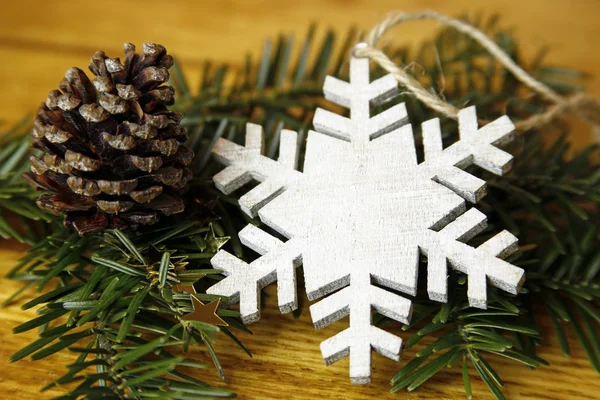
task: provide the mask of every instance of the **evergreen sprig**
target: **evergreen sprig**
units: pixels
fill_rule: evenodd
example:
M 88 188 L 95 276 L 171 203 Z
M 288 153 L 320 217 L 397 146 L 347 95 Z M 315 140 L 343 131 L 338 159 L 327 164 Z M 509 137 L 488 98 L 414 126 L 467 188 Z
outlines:
M 442 305 L 421 303 L 416 307 L 415 324 L 404 329 L 411 329 L 416 325 L 420 327 L 405 344 L 405 349 L 412 347 L 426 336 L 435 333 L 436 340 L 416 353 L 415 357 L 402 368 L 391 380 L 393 393 L 405 388 L 411 392 L 444 367 L 451 367 L 458 364 L 462 365 L 464 383 L 467 396 L 472 397 L 468 373 L 468 362 L 472 365 L 492 392 L 498 398 L 504 398 L 500 391 L 503 381 L 483 355 L 499 355 L 534 368 L 545 361 L 519 348 L 518 343 L 506 333 L 518 333 L 534 340 L 539 338 L 537 330 L 521 318 L 519 298 L 508 299 L 502 297 L 501 293 L 492 291 L 487 310 L 475 310 L 469 306 L 464 285 L 464 276 L 453 275 L 454 290 L 449 303 Z
M 173 291 L 174 284 L 190 285 L 202 278 L 220 272 L 209 268 L 201 268 L 228 239 L 218 234 L 222 229 L 216 221 L 210 223 L 173 221 L 173 226 L 163 226 L 154 232 L 146 234 L 126 235 L 116 229 L 101 236 L 79 237 L 59 225 L 55 225 L 53 234 L 30 248 L 19 264 L 8 274 L 11 279 L 30 281 L 43 294 L 23 305 L 23 310 L 42 305 L 37 311 L 39 316 L 14 328 L 15 334 L 39 328 L 40 338 L 13 355 L 11 362 L 29 356 L 36 361 L 66 348 L 81 354 L 65 375 L 43 389 L 74 382 L 79 383 L 65 398 L 91 397 L 108 394 L 122 398 L 172 398 L 233 397 L 233 392 L 213 387 L 177 369 L 181 367 L 207 368 L 207 365 L 173 355 L 168 349 L 177 349 L 184 353 L 193 342 L 207 347 L 220 374 L 224 375 L 212 346 L 216 332 L 223 331 L 245 350 L 228 327 L 219 327 L 198 322 L 181 320 L 182 316 L 193 311 L 189 294 Z M 217 313 L 234 327 L 246 330 L 237 319 L 238 312 L 220 309 Z M 200 300 L 215 300 L 215 296 L 200 294 Z M 90 372 L 89 367 L 94 367 L 96 371 Z
M 50 215 L 38 208 L 34 202 L 38 195 L 19 175 L 23 172 L 29 170 L 30 143 L 27 134 L 30 128 L 31 120 L 30 116 L 26 116 L 12 128 L 0 134 L 0 239 L 15 239 L 23 243 L 34 244 L 39 237 L 38 232 L 34 229 L 34 225 L 42 226 L 43 224 L 32 224 L 31 221 L 41 221 L 45 223 L 50 223 L 52 219 Z M 19 229 L 20 225 L 27 229 Z
M 178 399 L 234 396 L 229 390 L 215 388 L 197 378 L 206 366 L 180 357 L 193 345 L 205 346 L 217 371 L 224 376 L 212 343 L 221 332 L 247 353 L 232 330 L 246 330 L 233 310 L 221 309 L 217 313 L 229 323 L 230 328 L 182 320 L 181 316 L 192 310 L 189 294 L 173 291 L 174 283 L 196 284 L 201 301 L 216 299 L 204 293 L 206 279 L 221 279 L 217 271 L 211 269 L 208 260 L 224 245 L 240 257 L 246 257 L 236 234 L 250 220 L 238 209 L 236 199 L 217 194 L 208 180 L 219 167 L 211 161 L 210 150 L 220 136 L 242 143 L 246 121 L 262 124 L 267 137 L 267 155 L 275 156 L 281 128 L 295 129 L 304 139 L 316 107 L 333 107 L 323 100 L 321 89 L 325 75 L 347 77 L 347 58 L 357 32 L 352 28 L 337 46 L 331 30 L 317 46 L 316 29 L 313 25 L 299 47 L 290 36 L 280 35 L 275 43 L 266 40 L 262 55 L 255 60 L 250 55 L 241 69 L 206 62 L 197 91 L 193 90 L 177 62 L 171 79 L 178 92 L 177 109 L 186 115 L 183 121 L 196 155 L 185 214 L 162 221 L 152 232 L 128 233 L 110 230 L 102 235 L 80 237 L 67 231 L 58 219 L 39 211 L 34 204 L 35 195 L 18 176 L 27 168 L 27 122 L 2 137 L 0 145 L 0 236 L 31 243 L 30 249 L 9 275 L 42 293 L 22 306 L 26 309 L 38 306 L 38 317 L 14 328 L 16 333 L 38 328 L 40 338 L 13 355 L 11 362 L 28 356 L 37 360 L 67 348 L 80 355 L 63 376 L 44 389 L 58 385 L 70 385 L 64 399 L 108 397 Z M 550 142 L 547 135 L 569 132 L 560 121 L 538 131 L 529 132 L 512 146 L 517 162 L 511 174 L 500 179 L 488 175 L 489 192 L 480 206 L 489 217 L 490 233 L 502 227 L 519 236 L 522 251 L 509 260 L 527 270 L 527 283 L 517 297 L 490 288 L 487 312 L 468 307 L 464 276 L 453 272 L 450 279 L 453 294 L 448 304 L 433 303 L 424 297 L 414 299 L 415 312 L 412 324 L 403 328 L 413 334 L 405 343 L 409 348 L 430 334 L 436 337 L 432 344 L 420 350 L 391 380 L 392 391 L 416 389 L 446 366 L 461 367 L 466 394 L 472 396 L 468 370 L 473 367 L 497 399 L 501 399 L 503 382 L 491 364 L 490 356 L 502 356 L 533 368 L 545 362 L 534 353 L 541 340 L 535 321 L 542 309 L 547 308 L 564 353 L 570 353 L 564 330 L 571 325 L 595 369 L 600 370 L 600 341 L 596 333 L 600 321 L 598 276 L 600 269 L 598 214 L 600 172 L 596 148 L 591 146 L 570 158 L 565 134 Z M 383 50 L 453 105 L 475 104 L 480 117 L 490 120 L 507 113 L 516 121 L 542 111 L 548 105 L 537 96 L 523 98 L 524 87 L 503 69 L 476 42 L 448 29 L 442 29 L 434 39 L 423 44 L 417 51 L 389 46 Z M 584 75 L 576 71 L 545 66 L 540 53 L 526 70 L 562 94 L 580 90 Z M 521 65 L 514 36 L 498 26 L 498 17 L 471 19 Z M 402 93 L 395 102 L 406 102 L 419 147 L 421 122 L 437 116 L 407 93 Z M 441 118 L 446 145 L 458 139 L 456 122 Z M 180 372 L 181 367 L 194 367 L 194 377 Z M 392 322 L 378 315 L 376 321 L 381 324 Z M 473 241 L 486 240 L 485 232 Z M 384 72 L 376 69 L 374 78 Z

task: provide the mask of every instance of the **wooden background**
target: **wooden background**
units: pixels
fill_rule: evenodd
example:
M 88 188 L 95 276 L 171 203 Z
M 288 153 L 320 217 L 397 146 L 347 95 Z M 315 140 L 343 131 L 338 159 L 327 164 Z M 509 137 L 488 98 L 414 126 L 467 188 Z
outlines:
M 208 59 L 240 65 L 247 51 L 258 52 L 263 38 L 282 32 L 304 35 L 311 21 L 319 22 L 322 28 L 331 27 L 342 31 L 354 23 L 367 30 L 389 11 L 430 8 L 453 15 L 465 12 L 501 13 L 505 25 L 513 27 L 525 54 L 532 55 L 541 45 L 553 48 L 547 60 L 556 64 L 579 69 L 597 75 L 600 71 L 597 41 L 600 36 L 600 2 L 593 0 L 485 0 L 390 0 L 214 1 L 153 0 L 53 1 L 18 0 L 4 2 L 0 16 L 0 78 L 3 90 L 0 100 L 0 115 L 3 121 L 13 122 L 34 109 L 59 82 L 65 70 L 72 66 L 86 67 L 94 50 L 103 49 L 112 56 L 121 56 L 122 43 L 130 40 L 138 45 L 151 40 L 163 44 L 183 62 L 185 72 L 193 79 L 199 76 L 201 61 Z M 246 399 L 351 399 L 374 398 L 383 399 L 464 398 L 459 368 L 446 370 L 413 393 L 388 394 L 388 380 L 402 365 L 375 354 L 373 384 L 366 386 L 353 386 L 349 383 L 347 359 L 329 367 L 323 366 L 318 343 L 344 327 L 344 321 L 321 331 L 314 331 L 307 311 L 298 320 L 278 314 L 272 289 L 271 296 L 265 305 L 263 319 L 252 327 L 255 336 L 242 335 L 241 339 L 255 355 L 251 360 L 224 338 L 217 345 L 230 387 Z M 499 358 L 492 360 L 506 384 L 505 395 L 515 399 L 600 399 L 600 381 L 588 364 L 578 346 L 574 346 L 573 357 L 563 358 L 552 335 L 545 335 L 541 355 L 553 364 L 534 371 Z M 69 353 L 60 354 L 40 362 L 22 361 L 12 365 L 6 362 L 10 354 L 34 339 L 35 331 L 15 336 L 11 332 L 12 327 L 33 317 L 33 313 L 19 310 L 22 301 L 0 310 L 0 399 L 44 399 L 59 395 L 61 390 L 38 394 L 40 387 L 57 378 L 72 357 Z M 428 37 L 435 24 L 418 22 L 396 30 L 393 35 L 395 41 L 406 43 Z M 4 275 L 20 255 L 24 247 L 0 241 L 0 274 Z M 20 284 L 0 279 L 0 302 L 18 288 Z M 479 379 L 472 379 L 475 398 L 491 398 Z M 590 141 L 590 130 L 576 130 L 573 140 L 580 145 Z M 200 378 L 219 385 L 215 369 L 210 369 Z M 600 96 L 600 80 L 590 81 L 589 91 Z M 209 362 L 206 353 L 199 351 L 191 356 Z M 549 320 L 541 320 L 546 333 L 551 331 Z

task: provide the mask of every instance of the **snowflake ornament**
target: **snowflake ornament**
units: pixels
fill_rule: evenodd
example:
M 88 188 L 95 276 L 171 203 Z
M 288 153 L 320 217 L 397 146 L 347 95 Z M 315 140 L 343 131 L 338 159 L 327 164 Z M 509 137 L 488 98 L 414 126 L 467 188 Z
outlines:
M 447 266 L 468 275 L 468 298 L 472 306 L 485 309 L 487 283 L 516 295 L 524 280 L 524 271 L 502 260 L 517 249 L 517 238 L 504 230 L 476 248 L 464 244 L 486 227 L 486 216 L 475 208 L 466 209 L 465 200 L 476 204 L 485 194 L 486 182 L 462 170 L 473 164 L 500 176 L 511 167 L 512 156 L 496 147 L 512 138 L 514 126 L 506 115 L 479 129 L 474 106 L 459 112 L 460 140 L 443 149 L 439 118 L 427 121 L 422 124 L 425 160 L 418 164 L 412 130 L 404 103 L 398 104 L 375 116 L 370 116 L 370 106 L 385 102 L 397 93 L 397 82 L 391 75 L 369 82 L 369 59 L 351 57 L 349 83 L 330 76 L 324 82 L 325 98 L 350 109 L 350 119 L 318 108 L 313 120 L 316 131 L 309 131 L 303 173 L 296 169 L 299 145 L 297 132 L 281 130 L 279 160 L 274 160 L 262 155 L 264 141 L 261 126 L 247 124 L 245 147 L 220 138 L 213 150 L 214 156 L 227 167 L 213 177 L 217 188 L 227 195 L 254 179 L 261 183 L 238 200 L 244 213 L 259 219 L 289 240 L 283 241 L 249 223 L 239 234 L 242 243 L 260 254 L 259 258 L 249 264 L 221 249 L 211 261 L 213 267 L 222 270 L 227 277 L 207 290 L 210 294 L 226 296 L 240 303 L 240 313 L 245 324 L 259 320 L 261 289 L 277 280 L 278 305 L 283 314 L 297 308 L 296 267 L 303 264 L 306 292 L 310 301 L 326 297 L 309 308 L 313 322 L 317 330 L 349 315 L 349 328 L 321 343 L 321 351 L 327 365 L 350 355 L 350 377 L 353 383 L 370 383 L 372 349 L 389 358 L 399 361 L 402 339 L 372 325 L 372 309 L 401 323 L 408 323 L 411 315 L 411 301 L 395 293 L 416 294 L 420 251 L 427 256 L 427 289 L 430 299 L 447 302 Z

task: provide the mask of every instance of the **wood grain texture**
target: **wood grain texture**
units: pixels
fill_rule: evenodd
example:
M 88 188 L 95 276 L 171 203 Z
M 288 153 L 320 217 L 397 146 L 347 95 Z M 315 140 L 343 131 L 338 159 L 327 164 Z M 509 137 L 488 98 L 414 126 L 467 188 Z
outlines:
M 300 39 L 311 21 L 320 22 L 321 32 L 328 27 L 341 31 L 354 23 L 367 30 L 392 9 L 413 10 L 431 8 L 450 15 L 500 12 L 505 25 L 513 26 L 524 54 L 532 56 L 540 46 L 551 46 L 548 62 L 600 75 L 600 62 L 595 43 L 600 34 L 599 14 L 600 3 L 595 0 L 488 0 L 484 3 L 473 0 L 307 0 L 300 2 L 261 0 L 232 1 L 136 0 L 105 0 L 101 2 L 23 0 L 4 4 L 0 18 L 0 77 L 4 93 L 0 99 L 2 119 L 12 123 L 36 107 L 57 84 L 70 66 L 86 66 L 95 49 L 103 49 L 112 55 L 120 55 L 123 42 L 130 41 L 139 44 L 150 41 L 162 43 L 183 62 L 185 71 L 193 81 L 200 76 L 200 63 L 207 59 L 240 65 L 246 52 L 258 53 L 265 37 L 273 38 L 280 32 L 293 33 Z M 387 394 L 388 380 L 403 364 L 375 355 L 372 385 L 352 387 L 347 380 L 347 359 L 326 368 L 318 350 L 320 342 L 344 328 L 345 320 L 315 333 L 307 308 L 297 320 L 290 315 L 281 315 L 277 309 L 275 286 L 266 290 L 267 297 L 261 322 L 252 326 L 255 335 L 240 336 L 254 354 L 253 360 L 248 358 L 224 337 L 217 345 L 229 384 L 244 399 L 364 399 L 464 398 L 459 368 L 446 370 L 413 393 Z M 595 399 L 600 397 L 600 382 L 577 345 L 571 358 L 563 358 L 553 335 L 546 333 L 540 355 L 553 364 L 534 371 L 499 358 L 492 359 L 506 384 L 505 394 L 510 398 L 529 399 Z M 33 317 L 35 313 L 20 311 L 20 302 L 0 310 L 0 399 L 44 399 L 59 395 L 60 389 L 39 395 L 39 388 L 58 377 L 73 356 L 63 352 L 42 362 L 21 361 L 15 364 L 6 364 L 9 355 L 35 338 L 35 332 L 12 336 L 11 328 Z M 393 41 L 401 43 L 414 42 L 428 36 L 435 23 L 415 23 L 395 31 Z M 0 274 L 5 275 L 23 250 L 12 243 L 0 243 Z M 0 302 L 20 287 L 19 283 L 1 279 Z M 473 390 L 477 398 L 491 398 L 483 383 L 472 375 Z M 589 142 L 589 131 L 580 125 L 572 139 L 580 145 Z M 600 96 L 600 81 L 596 79 L 590 83 L 590 92 Z M 217 371 L 208 370 L 202 379 L 218 382 Z M 544 332 L 552 332 L 551 321 L 542 318 Z M 200 351 L 193 357 L 210 363 L 207 353 Z M 417 346 L 403 355 L 408 359 L 421 347 Z M 391 333 L 401 334 L 396 326 Z M 300 302 L 306 296 L 300 292 Z

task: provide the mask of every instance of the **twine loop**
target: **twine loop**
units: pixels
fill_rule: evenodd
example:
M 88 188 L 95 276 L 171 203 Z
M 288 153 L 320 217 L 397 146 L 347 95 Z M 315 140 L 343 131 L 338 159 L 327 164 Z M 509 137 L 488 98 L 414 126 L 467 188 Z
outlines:
M 419 20 L 434 20 L 448 26 L 452 27 L 477 41 L 523 84 L 553 104 L 544 113 L 533 115 L 514 124 L 516 128 L 522 132 L 541 127 L 560 117 L 573 113 L 582 119 L 595 126 L 600 126 L 600 101 L 595 98 L 584 93 L 577 93 L 568 97 L 562 96 L 545 84 L 532 76 L 520 66 L 486 34 L 469 23 L 432 11 L 421 11 L 419 12 L 398 12 L 390 14 L 380 23 L 373 27 L 366 37 L 364 42 L 354 48 L 354 56 L 370 58 L 382 68 L 393 75 L 400 83 L 418 99 L 430 108 L 454 120 L 458 119 L 458 109 L 427 89 L 416 79 L 402 68 L 394 63 L 385 53 L 375 47 L 379 39 L 391 29 L 405 22 Z

